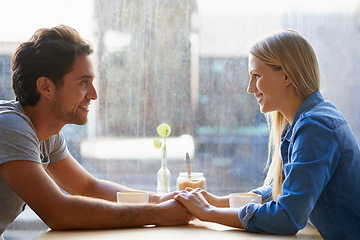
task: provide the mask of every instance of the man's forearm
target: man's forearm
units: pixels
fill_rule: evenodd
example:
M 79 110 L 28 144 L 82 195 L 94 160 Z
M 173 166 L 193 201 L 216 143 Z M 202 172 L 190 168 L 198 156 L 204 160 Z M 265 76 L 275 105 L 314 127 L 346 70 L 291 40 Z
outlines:
M 117 202 L 116 193 L 120 191 L 124 191 L 139 190 L 137 189 L 133 189 L 110 181 L 102 180 L 96 180 L 92 186 L 83 194 L 82 195 L 90 197 L 104 199 L 110 201 Z M 160 196 L 153 192 L 149 192 L 149 202 L 152 203 L 158 203 L 172 199 L 176 194 L 175 192 Z
M 103 199 L 114 202 L 118 201 L 117 200 L 116 193 L 120 191 L 126 191 L 135 190 L 124 186 L 110 181 L 104 180 L 96 180 L 82 195 L 94 198 L 98 198 Z
M 142 226 L 149 224 L 157 224 L 154 218 L 157 205 L 122 205 L 104 200 L 78 196 L 65 196 L 65 198 L 61 204 L 54 204 L 54 211 L 46 216 L 43 220 L 51 229 L 82 229 L 105 228 L 130 227 Z
M 56 202 L 50 212 L 39 215 L 42 216 L 47 216 L 42 219 L 51 229 L 86 229 L 109 228 L 134 227 L 146 225 L 158 225 L 162 226 L 171 225 L 183 225 L 188 223 L 191 217 L 191 216 L 181 203 L 173 199 L 159 204 L 133 205 L 124 205 L 104 200 L 78 196 L 65 196 L 60 202 Z

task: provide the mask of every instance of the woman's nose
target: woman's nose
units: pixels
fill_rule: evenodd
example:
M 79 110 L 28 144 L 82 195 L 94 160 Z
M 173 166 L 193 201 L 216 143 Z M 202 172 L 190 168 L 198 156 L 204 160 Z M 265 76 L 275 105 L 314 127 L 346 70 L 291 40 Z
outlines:
M 254 82 L 254 80 L 253 82 L 250 78 L 247 90 L 248 93 L 250 94 L 255 92 L 256 86 Z

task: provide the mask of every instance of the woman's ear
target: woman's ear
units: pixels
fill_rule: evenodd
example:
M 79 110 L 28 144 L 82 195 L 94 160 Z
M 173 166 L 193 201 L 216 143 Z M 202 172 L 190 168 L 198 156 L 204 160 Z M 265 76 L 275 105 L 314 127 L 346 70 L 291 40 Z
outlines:
M 36 86 L 37 84 L 37 89 L 41 96 L 42 96 L 48 99 L 52 97 L 55 91 L 55 86 L 54 84 L 49 78 L 45 77 L 40 77 L 37 79 Z
M 284 82 L 287 87 L 289 85 L 292 84 L 292 82 L 289 77 L 285 74 Z

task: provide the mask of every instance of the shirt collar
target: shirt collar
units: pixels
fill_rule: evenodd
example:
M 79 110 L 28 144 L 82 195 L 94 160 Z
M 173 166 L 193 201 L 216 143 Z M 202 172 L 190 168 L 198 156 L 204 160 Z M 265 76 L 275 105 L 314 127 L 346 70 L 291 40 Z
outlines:
M 317 91 L 308 96 L 300 106 L 297 111 L 295 115 L 291 127 L 289 124 L 284 128 L 282 136 L 282 141 L 284 136 L 288 141 L 289 141 L 291 137 L 293 127 L 299 118 L 301 114 L 310 110 L 317 105 L 325 101 L 320 91 Z

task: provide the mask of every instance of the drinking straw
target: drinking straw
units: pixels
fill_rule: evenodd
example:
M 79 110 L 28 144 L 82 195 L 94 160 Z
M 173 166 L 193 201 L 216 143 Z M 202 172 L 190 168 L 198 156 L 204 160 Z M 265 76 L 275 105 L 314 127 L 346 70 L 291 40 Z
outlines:
M 186 153 L 186 166 L 189 180 L 191 177 L 191 171 L 190 162 L 190 158 L 188 153 Z

